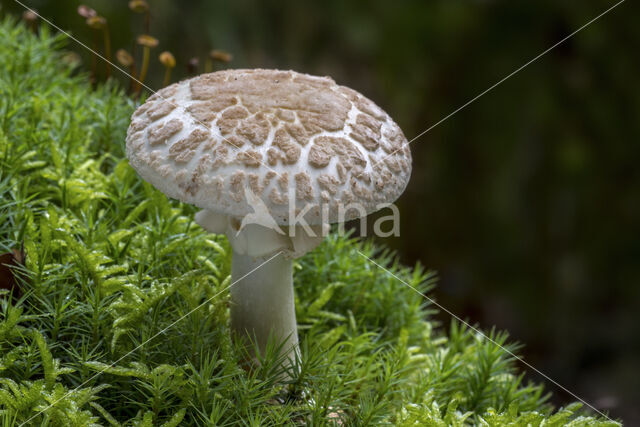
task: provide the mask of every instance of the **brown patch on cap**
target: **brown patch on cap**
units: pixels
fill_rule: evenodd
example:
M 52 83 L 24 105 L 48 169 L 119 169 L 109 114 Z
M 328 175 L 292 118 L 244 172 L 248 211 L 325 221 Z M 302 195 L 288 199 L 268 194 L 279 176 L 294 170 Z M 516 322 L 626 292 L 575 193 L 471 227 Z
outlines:
M 197 121 L 204 122 L 211 122 L 216 117 L 219 112 L 236 103 L 236 99 L 231 96 L 222 96 L 214 99 L 202 102 L 197 102 L 193 103 L 186 108 L 186 111 L 190 113 Z
M 284 155 L 280 152 L 277 150 L 273 148 L 269 148 L 267 151 L 267 159 L 268 165 L 273 167 L 277 166 L 279 160 L 282 159 L 284 160 Z
M 285 127 L 288 132 L 299 144 L 303 146 L 307 145 L 310 139 L 313 134 L 306 131 L 304 127 L 298 124 L 287 124 Z
M 371 178 L 369 174 L 365 172 L 365 168 L 359 165 L 355 165 L 352 171 L 352 176 L 357 179 L 368 185 L 369 184 L 371 183 Z
M 205 153 L 199 160 L 195 170 L 191 176 L 190 182 L 187 182 L 183 188 L 186 193 L 193 196 L 198 192 L 203 181 L 204 176 L 211 165 L 211 156 Z
M 289 176 L 287 172 L 282 172 L 278 178 L 278 185 L 282 191 L 287 191 L 288 187 L 289 180 Z
M 363 200 L 371 200 L 372 198 L 372 192 L 359 183 L 356 179 L 352 178 L 351 183 L 351 189 L 354 195 Z
M 391 157 L 386 157 L 384 160 L 385 164 L 394 172 L 399 172 L 403 169 L 401 163 L 398 158 L 395 157 L 397 156 L 389 156 Z
M 277 174 L 274 171 L 270 170 L 266 173 L 264 180 L 264 187 L 267 187 L 269 184 L 271 180 L 275 178 Z
M 316 138 L 309 152 L 308 159 L 310 165 L 316 168 L 323 168 L 327 166 L 334 155 L 338 156 L 341 165 L 348 170 L 357 165 L 364 167 L 367 163 L 365 158 L 353 143 L 347 139 L 340 137 L 321 136 Z
M 244 107 L 240 106 L 233 106 L 225 109 L 221 116 L 224 119 L 243 119 L 249 116 L 249 112 Z
M 317 180 L 320 187 L 326 189 L 330 194 L 334 195 L 337 193 L 339 185 L 341 185 L 340 181 L 332 175 L 327 174 L 323 174 L 319 176 Z
M 391 181 L 393 175 L 392 174 L 389 170 L 388 168 L 381 168 L 381 169 L 378 173 L 374 181 L 374 185 L 376 190 L 380 191 L 384 189 L 386 185 L 388 185 Z
M 161 118 L 167 115 L 175 109 L 175 105 L 169 101 L 161 101 L 155 103 L 152 108 L 147 111 L 147 116 L 153 121 Z
M 344 125 L 344 121 L 342 117 L 331 114 L 327 115 L 322 113 L 303 111 L 299 111 L 298 116 L 300 121 L 306 130 L 312 133 L 318 133 L 324 130 L 334 131 L 341 130 Z
M 300 200 L 306 200 L 310 201 L 314 199 L 314 194 L 310 178 L 308 174 L 303 172 L 299 172 L 294 177 L 296 185 L 296 198 Z
M 296 74 L 292 80 L 296 83 L 302 83 L 309 86 L 317 88 L 327 88 L 336 85 L 332 78 L 326 77 L 316 76 L 300 74 Z
M 219 129 L 221 134 L 225 137 L 229 135 L 233 132 L 236 127 L 238 123 L 238 120 L 226 118 L 221 118 L 217 120 L 216 125 Z
M 178 119 L 172 119 L 149 129 L 148 132 L 148 139 L 150 144 L 153 145 L 164 143 L 172 136 L 179 132 L 183 127 L 183 122 Z
M 253 193 L 257 195 L 261 194 L 264 188 L 264 186 L 260 184 L 260 177 L 259 175 L 254 173 L 250 173 L 249 175 L 248 173 L 248 180 L 250 188 Z
M 240 106 L 234 106 L 225 109 L 216 123 L 216 124 L 220 130 L 221 134 L 225 136 L 233 133 L 233 130 L 237 128 L 240 119 L 246 118 L 250 113 L 244 108 Z
M 342 192 L 341 196 L 340 201 L 343 205 L 347 205 L 352 203 L 355 199 L 353 194 L 351 190 L 347 189 Z M 350 209 L 346 211 L 349 212 L 353 211 L 353 209 Z M 349 216 L 346 217 L 349 218 Z
M 213 151 L 214 159 L 212 165 L 212 169 L 216 169 L 218 167 L 227 164 L 227 157 L 229 150 L 226 145 L 217 145 Z
M 273 188 L 269 194 L 269 199 L 273 204 L 280 205 L 286 205 L 290 202 L 289 201 L 287 192 L 281 192 L 279 191 L 275 188 Z
M 187 163 L 192 159 L 201 143 L 209 137 L 209 132 L 202 129 L 194 129 L 187 137 L 182 139 L 171 145 L 169 149 L 169 157 L 173 159 L 177 163 Z
M 356 123 L 351 125 L 352 131 L 350 136 L 362 144 L 364 148 L 370 151 L 376 151 L 379 145 L 381 123 L 370 116 L 363 114 L 359 114 L 356 118 Z
M 154 105 L 152 101 L 153 101 L 153 96 L 152 96 L 143 104 L 137 108 L 134 112 L 132 116 L 132 118 L 136 118 L 146 114 L 147 110 L 151 108 Z
M 220 96 L 218 88 L 219 85 L 223 84 L 227 77 L 220 73 L 211 73 L 198 76 L 189 80 L 189 82 L 192 98 L 198 100 L 208 100 Z
M 403 149 L 404 144 L 406 143 L 406 139 L 400 128 L 397 125 L 393 124 L 393 126 L 388 127 L 383 131 L 384 139 L 381 141 L 383 150 L 389 154 L 401 152 L 399 151 Z
M 158 172 L 162 177 L 168 179 L 171 175 L 172 177 L 173 169 L 169 165 L 165 164 L 166 165 L 163 165 L 158 168 Z
M 374 103 L 370 100 L 366 98 L 356 91 L 344 86 L 340 86 L 340 91 L 361 111 L 370 115 L 378 120 L 383 121 L 386 119 L 386 114 Z
M 144 118 L 134 118 L 131 123 L 129 127 L 129 131 L 133 133 L 140 131 L 146 128 L 151 123 L 148 119 Z
M 243 146 L 245 144 L 244 140 L 235 135 L 227 135 L 223 137 L 223 141 L 230 146 L 235 148 L 239 148 Z
M 346 181 L 347 175 L 347 171 L 345 167 L 342 163 L 337 163 L 336 165 L 336 169 L 337 175 L 342 186 Z
M 244 137 L 255 145 L 262 145 L 265 141 L 269 133 L 271 125 L 265 117 L 263 113 L 258 113 L 240 122 L 236 131 L 240 135 Z
M 230 194 L 231 198 L 237 202 L 239 202 L 243 200 L 245 196 L 244 192 L 244 188 L 245 174 L 243 171 L 236 171 L 231 175 L 230 182 Z
M 149 100 L 165 100 L 170 97 L 174 96 L 177 92 L 178 86 L 176 85 L 172 85 L 163 88 L 158 91 L 149 98 Z
M 239 161 L 248 167 L 257 167 L 261 165 L 262 159 L 262 155 L 258 152 L 254 150 L 243 151 L 238 153 L 236 157 L 238 161 Z
M 287 122 L 294 122 L 296 118 L 296 114 L 293 111 L 285 109 L 278 109 L 276 113 L 277 118 Z
M 308 154 L 308 161 L 310 165 L 316 168 L 323 168 L 328 166 L 334 154 L 333 146 L 336 139 L 341 139 L 343 138 L 325 137 L 318 137 L 313 143 Z
M 298 145 L 284 129 L 278 129 L 274 136 L 273 145 L 281 150 L 284 155 L 283 160 L 285 164 L 293 164 L 297 162 L 300 156 L 301 152 L 300 146 Z

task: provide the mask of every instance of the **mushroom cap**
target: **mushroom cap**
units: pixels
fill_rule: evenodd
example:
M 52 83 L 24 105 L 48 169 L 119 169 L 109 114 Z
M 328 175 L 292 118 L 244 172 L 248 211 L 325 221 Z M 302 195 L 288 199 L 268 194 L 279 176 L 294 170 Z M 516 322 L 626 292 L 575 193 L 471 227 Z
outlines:
M 134 62 L 134 59 L 132 55 L 124 49 L 118 49 L 116 53 L 116 57 L 119 63 L 123 66 L 127 67 L 131 66 Z
M 165 67 L 170 68 L 174 68 L 176 64 L 176 62 L 175 58 L 171 52 L 167 51 L 163 51 L 159 56 L 159 60 Z
M 234 57 L 229 53 L 225 51 L 215 49 L 217 50 L 211 50 L 209 54 L 212 59 L 217 60 L 221 62 L 227 63 L 231 61 Z
M 310 225 L 325 224 L 364 216 L 392 202 L 404 191 L 411 172 L 411 155 L 406 138 L 396 123 L 374 103 L 354 90 L 338 85 L 329 77 L 318 77 L 291 71 L 249 69 L 245 70 L 226 70 L 203 75 L 168 86 L 152 96 L 134 112 L 127 134 L 126 150 L 130 163 L 143 178 L 168 196 L 213 212 L 239 218 L 256 213 L 256 196 L 278 225 L 289 225 L 290 218 L 302 218 Z
M 128 4 L 129 8 L 135 13 L 142 13 L 147 12 L 149 8 L 148 3 L 144 0 L 130 0 Z
M 27 22 L 33 22 L 37 21 L 38 17 L 38 15 L 34 10 L 28 9 L 29 10 L 25 10 L 22 14 L 22 19 Z
M 77 9 L 77 13 L 82 17 L 86 19 L 97 15 L 97 12 L 93 9 L 85 5 L 79 5 Z
M 145 34 L 137 36 L 137 44 L 150 48 L 155 48 L 158 44 L 159 43 L 157 39 L 149 35 Z
M 107 20 L 104 17 L 97 15 L 93 16 L 91 16 L 86 19 L 86 23 L 89 27 L 93 29 L 100 30 L 104 29 L 107 24 Z

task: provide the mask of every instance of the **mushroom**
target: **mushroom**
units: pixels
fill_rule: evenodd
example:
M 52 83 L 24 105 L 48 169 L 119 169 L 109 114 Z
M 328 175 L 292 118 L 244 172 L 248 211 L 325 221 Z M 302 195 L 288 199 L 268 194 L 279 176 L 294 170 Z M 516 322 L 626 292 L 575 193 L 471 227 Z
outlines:
M 137 92 L 141 90 L 143 84 L 147 73 L 149 62 L 150 49 L 157 47 L 158 43 L 158 39 L 146 34 L 144 34 L 137 37 L 137 44 L 143 46 L 143 56 L 140 74 L 138 79 Z
M 159 60 L 165 68 L 165 73 L 163 81 L 163 86 L 167 86 L 170 82 L 171 70 L 175 67 L 176 63 L 175 58 L 171 52 L 167 51 L 163 51 L 159 56 Z
M 209 55 L 206 59 L 205 66 L 205 72 L 210 73 L 213 69 L 213 61 L 224 63 L 228 63 L 234 58 L 231 54 L 225 51 L 218 49 L 210 51 Z
M 134 58 L 129 52 L 124 49 L 120 49 L 116 51 L 116 57 L 118 61 L 121 66 L 129 68 L 129 75 L 130 77 L 128 90 L 130 93 L 134 86 L 136 78 L 136 66 Z
M 135 13 L 144 14 L 144 32 L 149 34 L 150 22 L 150 9 L 148 4 L 146 0 L 131 0 L 128 5 L 130 10 L 131 10 Z
M 152 96 L 134 112 L 127 136 L 126 150 L 130 163 L 142 178 L 170 197 L 202 208 L 195 217 L 197 223 L 210 232 L 226 234 L 232 247 L 231 326 L 234 337 L 245 342 L 253 339 L 262 353 L 270 339 L 275 339 L 286 359 L 294 359 L 298 344 L 292 274 L 292 259 L 303 255 L 321 243 L 330 224 L 364 216 L 393 202 L 404 190 L 411 172 L 411 156 L 406 138 L 395 122 L 371 101 L 352 89 L 338 85 L 330 78 L 313 76 L 290 71 L 254 69 L 250 70 L 228 70 L 205 74 L 168 86 Z
M 89 16 L 86 20 L 86 24 L 91 28 L 97 31 L 103 31 L 105 49 L 106 63 L 106 78 L 109 79 L 111 70 L 110 68 L 111 62 L 111 46 L 109 30 L 107 19 L 103 17 L 98 15 Z M 81 6 L 78 10 L 79 14 L 81 11 L 91 14 L 83 9 L 82 11 Z
M 22 18 L 23 20 L 26 24 L 28 28 L 35 32 L 37 28 L 37 25 L 38 15 L 36 11 L 31 9 L 27 9 L 29 10 L 25 10 L 22 14 Z

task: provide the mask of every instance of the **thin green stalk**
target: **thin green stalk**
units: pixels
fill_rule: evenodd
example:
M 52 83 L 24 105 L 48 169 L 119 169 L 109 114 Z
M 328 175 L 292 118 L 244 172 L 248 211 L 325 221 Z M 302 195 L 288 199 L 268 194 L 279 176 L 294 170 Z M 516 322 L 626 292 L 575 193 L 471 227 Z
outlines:
M 165 70 L 163 82 L 163 87 L 169 85 L 172 69 L 168 67 L 166 67 Z
M 140 92 L 144 83 L 148 69 L 150 54 L 150 48 L 144 45 L 143 50 L 143 57 L 141 69 L 140 74 L 138 79 L 137 92 L 138 93 Z

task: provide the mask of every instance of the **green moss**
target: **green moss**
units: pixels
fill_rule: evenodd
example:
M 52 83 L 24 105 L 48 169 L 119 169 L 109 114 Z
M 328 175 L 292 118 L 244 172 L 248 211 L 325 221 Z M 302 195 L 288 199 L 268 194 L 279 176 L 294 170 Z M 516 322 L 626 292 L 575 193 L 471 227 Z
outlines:
M 5 252 L 24 241 L 27 254 L 25 297 L 13 307 L 5 296 L 0 303 L 0 418 L 4 425 L 84 426 L 89 425 L 235 425 L 327 424 L 464 425 L 618 425 L 582 415 L 577 404 L 557 411 L 545 403 L 547 396 L 539 385 L 524 384 L 512 357 L 496 344 L 453 322 L 448 331 L 435 327 L 427 300 L 362 257 L 360 251 L 424 293 L 435 284 L 434 274 L 418 267 L 412 269 L 398 265 L 393 256 L 370 243 L 333 235 L 320 247 L 295 263 L 297 307 L 303 354 L 286 396 L 276 380 L 280 374 L 274 351 L 265 356 L 261 367 L 250 373 L 238 367 L 242 356 L 229 340 L 228 326 L 229 246 L 223 237 L 208 235 L 193 223 L 194 208 L 170 200 L 139 179 L 124 158 L 125 133 L 134 105 L 118 88 L 107 85 L 92 90 L 85 77 L 64 64 L 63 38 L 48 34 L 44 26 L 38 38 L 9 19 L 0 24 L 0 251 Z M 488 336 L 508 349 L 516 350 L 503 333 L 490 332 Z

